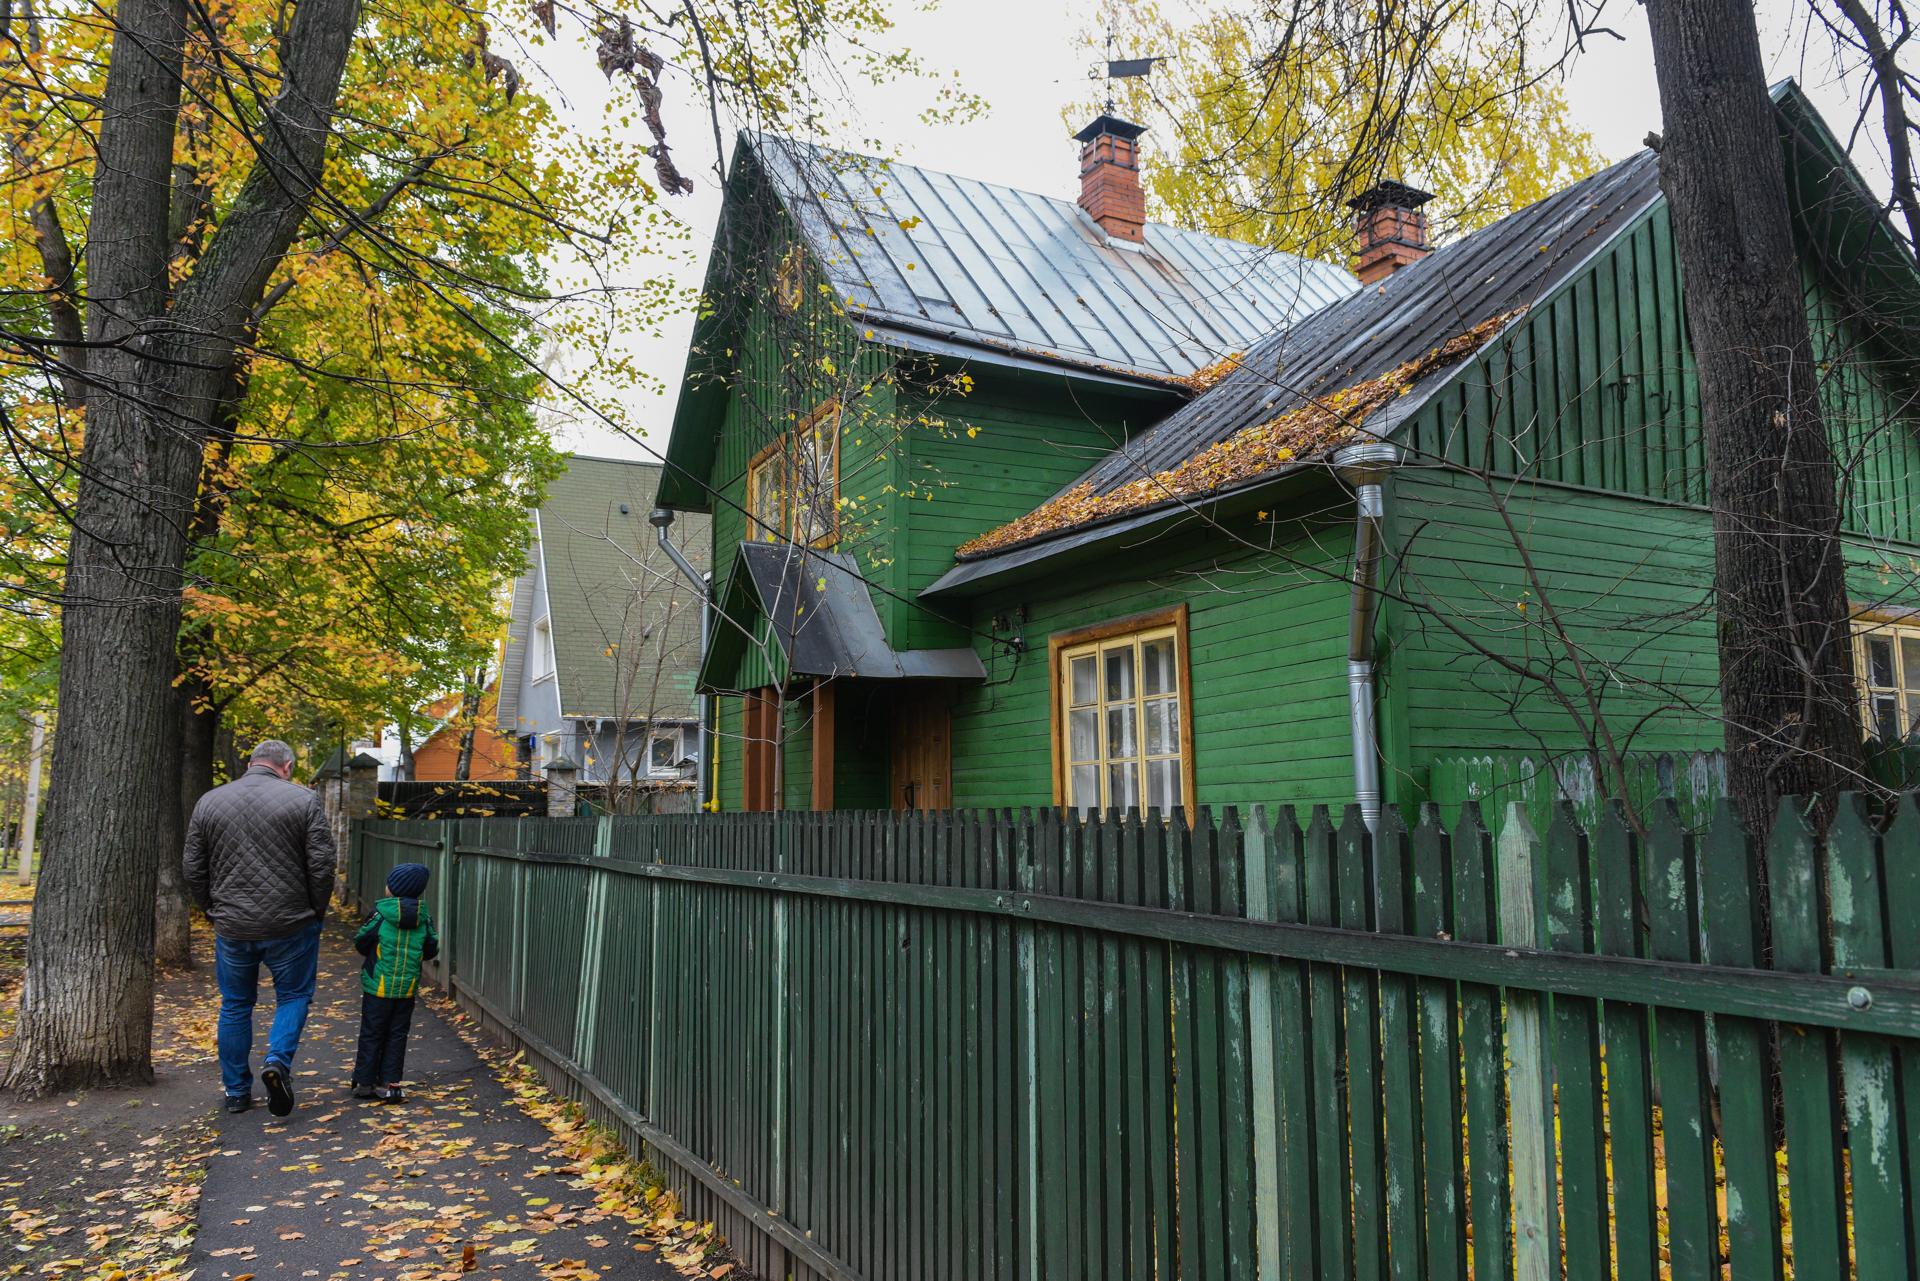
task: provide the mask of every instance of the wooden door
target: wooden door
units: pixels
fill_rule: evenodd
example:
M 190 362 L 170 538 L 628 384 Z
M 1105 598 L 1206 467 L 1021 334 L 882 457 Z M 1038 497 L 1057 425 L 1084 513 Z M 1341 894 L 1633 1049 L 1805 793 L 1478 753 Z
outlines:
M 743 760 L 742 810 L 764 812 L 779 808 L 775 782 L 778 741 L 778 691 L 771 687 L 742 694 L 743 710 L 741 748 Z
M 951 808 L 951 728 L 949 692 L 943 685 L 918 689 L 908 687 L 894 700 L 891 733 L 891 806 L 895 809 L 940 810 Z

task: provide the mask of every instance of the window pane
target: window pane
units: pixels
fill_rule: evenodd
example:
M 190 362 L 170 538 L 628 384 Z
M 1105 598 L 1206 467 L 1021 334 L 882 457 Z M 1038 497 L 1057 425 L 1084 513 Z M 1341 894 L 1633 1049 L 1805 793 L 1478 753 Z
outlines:
M 1920 637 L 1903 635 L 1900 640 L 1902 674 L 1907 690 L 1920 692 Z
M 677 734 L 655 736 L 651 741 L 651 750 L 650 765 L 655 770 L 670 770 L 675 767 L 679 759 Z
M 1181 804 L 1179 760 L 1175 759 L 1148 761 L 1147 768 L 1148 787 L 1147 804 L 1169 811 Z
M 1076 765 L 1070 770 L 1068 805 L 1083 812 L 1092 812 L 1100 808 L 1099 795 L 1099 765 Z
M 1133 649 L 1131 644 L 1106 651 L 1105 655 L 1106 675 L 1106 698 L 1110 701 L 1132 698 L 1135 690 Z
M 1069 759 L 1074 762 L 1099 760 L 1097 712 L 1094 708 L 1072 710 L 1069 714 Z
M 1177 698 L 1149 700 L 1144 705 L 1146 724 L 1145 736 L 1147 754 L 1159 754 L 1177 752 L 1179 748 L 1179 718 Z
M 1866 646 L 1868 656 L 1869 684 L 1880 687 L 1894 687 L 1897 683 L 1895 676 L 1892 639 L 1886 636 L 1872 636 L 1867 638 Z
M 1071 660 L 1071 703 L 1077 706 L 1097 702 L 1097 666 L 1095 656 L 1085 655 Z
M 1885 742 L 1891 742 L 1900 738 L 1900 719 L 1897 695 L 1875 695 L 1872 700 L 1872 716 L 1875 736 Z
M 1141 651 L 1142 671 L 1144 691 L 1147 695 L 1173 693 L 1177 688 L 1177 679 L 1174 668 L 1174 640 L 1170 637 L 1142 643 Z
M 1107 713 L 1107 733 L 1106 756 L 1110 758 L 1124 758 L 1138 755 L 1134 711 L 1131 703 L 1122 706 L 1110 708 Z
M 1138 808 L 1141 804 L 1138 763 L 1133 762 L 1122 762 L 1108 765 L 1109 804 L 1121 808 Z

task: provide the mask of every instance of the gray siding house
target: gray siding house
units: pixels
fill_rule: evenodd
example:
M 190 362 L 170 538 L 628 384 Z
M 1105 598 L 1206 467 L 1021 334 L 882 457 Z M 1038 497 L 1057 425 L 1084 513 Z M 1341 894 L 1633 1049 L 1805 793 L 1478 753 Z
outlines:
M 660 546 L 649 520 L 662 470 L 658 465 L 576 455 L 530 518 L 528 567 L 514 583 L 510 621 L 502 657 L 497 727 L 514 741 L 523 770 L 536 778 L 548 763 L 564 757 L 577 764 L 581 783 L 673 784 L 698 776 L 699 700 L 693 685 L 700 655 L 702 596 Z M 707 518 L 691 516 L 676 520 L 668 535 L 699 572 L 706 572 L 710 543 Z

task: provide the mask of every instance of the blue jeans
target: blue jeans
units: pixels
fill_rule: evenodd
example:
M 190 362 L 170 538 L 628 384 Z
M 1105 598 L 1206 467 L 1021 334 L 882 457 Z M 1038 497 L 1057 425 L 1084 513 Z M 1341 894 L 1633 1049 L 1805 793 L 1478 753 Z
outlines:
M 249 1064 L 253 1043 L 253 1011 L 256 1001 L 260 965 L 264 964 L 273 976 L 276 1004 L 268 1039 L 267 1062 L 290 1068 L 306 1022 L 316 983 L 321 924 L 317 921 L 277 940 L 243 941 L 216 937 L 216 976 L 222 1000 L 217 1026 L 217 1047 L 225 1091 L 230 1098 L 249 1094 L 253 1077 Z

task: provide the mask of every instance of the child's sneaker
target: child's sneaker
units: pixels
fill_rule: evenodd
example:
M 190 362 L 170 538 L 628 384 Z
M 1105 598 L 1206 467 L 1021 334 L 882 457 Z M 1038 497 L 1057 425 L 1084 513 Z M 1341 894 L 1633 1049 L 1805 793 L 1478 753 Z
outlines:
M 381 1102 L 385 1104 L 396 1105 L 404 1102 L 404 1092 L 401 1086 L 395 1085 L 377 1087 L 376 1093 Z
M 355 1099 L 370 1100 L 377 1097 L 377 1088 L 371 1085 L 355 1084 L 352 1089 L 352 1095 Z

